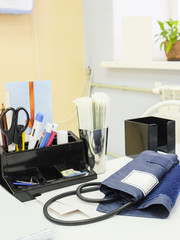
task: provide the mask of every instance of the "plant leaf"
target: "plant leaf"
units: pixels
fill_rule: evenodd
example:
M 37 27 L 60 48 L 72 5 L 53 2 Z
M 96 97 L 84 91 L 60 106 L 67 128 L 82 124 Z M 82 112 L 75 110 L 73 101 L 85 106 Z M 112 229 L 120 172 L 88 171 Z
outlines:
M 164 31 L 164 23 L 160 21 L 157 21 L 162 31 L 163 29 Z
M 172 27 L 174 23 L 175 22 L 171 19 L 169 19 L 169 22 Z
M 179 22 L 177 19 L 175 22 L 174 20 L 174 24 L 176 28 L 177 27 Z
M 167 35 L 168 37 L 168 32 L 165 30 L 163 30 L 160 34 L 161 36 L 167 40 L 168 40 Z
M 177 42 L 177 37 L 176 37 L 172 39 L 172 42 L 173 44 Z
M 159 41 L 161 38 L 159 38 L 154 41 L 155 43 Z
M 162 45 L 163 47 L 164 43 L 163 41 L 160 45 L 160 50 L 162 50 Z
M 179 26 L 180 28 L 179 21 L 180 20 L 176 20 L 174 21 L 170 18 L 168 21 L 162 22 L 158 20 L 159 21 L 157 21 L 160 27 L 161 31 L 160 33 L 155 35 L 156 39 L 156 42 L 163 39 L 164 40 L 160 45 L 160 49 L 162 49 L 162 47 L 167 40 L 166 48 L 165 50 L 167 54 L 170 51 L 174 43 L 176 43 L 179 39 L 180 41 L 180 33 Z
M 166 53 L 167 53 L 171 50 L 172 46 L 173 45 L 171 41 L 169 41 L 166 46 Z

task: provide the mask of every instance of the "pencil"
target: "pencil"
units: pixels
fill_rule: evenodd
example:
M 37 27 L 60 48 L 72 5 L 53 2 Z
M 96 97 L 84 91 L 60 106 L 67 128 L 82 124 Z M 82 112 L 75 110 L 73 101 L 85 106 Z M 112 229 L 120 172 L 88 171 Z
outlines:
M 3 148 L 6 149 L 8 148 L 7 139 L 3 132 L 1 131 L 2 142 L 3 144 Z M 3 124 L 2 128 L 6 130 L 8 130 L 7 121 L 6 114 L 3 118 Z M 2 107 L 0 116 L 1 114 L 2 116 L 2 114 L 5 110 L 4 104 L 2 102 Z
M 5 130 L 8 130 L 7 121 L 6 113 L 3 118 L 3 126 Z M 5 107 L 3 103 L 2 104 L 2 114 L 5 110 Z

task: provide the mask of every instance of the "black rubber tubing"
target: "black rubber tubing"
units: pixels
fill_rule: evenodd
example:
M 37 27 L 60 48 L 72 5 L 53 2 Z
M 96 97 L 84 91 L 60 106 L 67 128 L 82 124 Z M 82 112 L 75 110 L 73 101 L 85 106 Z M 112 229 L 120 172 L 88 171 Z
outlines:
M 82 201 L 94 203 L 110 202 L 115 201 L 119 199 L 119 197 L 120 196 L 116 195 L 112 197 L 109 197 L 100 199 L 88 198 L 83 196 L 81 193 L 82 193 L 86 190 L 83 188 L 87 187 L 97 185 L 96 191 L 97 190 L 101 189 L 100 188 L 101 182 L 93 182 L 91 183 L 87 183 L 81 184 L 78 188 L 77 186 L 76 193 L 76 194 Z
M 94 202 L 114 201 L 113 200 L 113 198 L 109 198 L 105 200 L 103 199 L 94 199 L 86 198 L 82 197 L 81 193 L 89 192 L 99 190 L 100 182 L 95 182 L 93 183 L 83 184 L 79 186 L 76 190 L 65 192 L 53 197 L 46 202 L 43 208 L 43 212 L 46 218 L 52 222 L 58 224 L 62 225 L 71 226 L 83 225 L 93 223 L 107 219 L 115 215 L 116 215 L 133 204 L 133 201 L 130 201 L 126 203 L 122 206 L 112 211 L 101 216 L 96 217 L 88 219 L 78 220 L 69 221 L 63 220 L 58 219 L 51 216 L 48 211 L 48 207 L 57 200 L 66 197 L 70 196 L 75 195 L 81 196 L 83 199 L 83 201 Z M 98 187 L 92 187 L 85 189 L 82 188 L 89 186 L 95 186 L 93 185 L 98 185 Z M 114 200 L 117 200 L 117 197 L 115 197 Z

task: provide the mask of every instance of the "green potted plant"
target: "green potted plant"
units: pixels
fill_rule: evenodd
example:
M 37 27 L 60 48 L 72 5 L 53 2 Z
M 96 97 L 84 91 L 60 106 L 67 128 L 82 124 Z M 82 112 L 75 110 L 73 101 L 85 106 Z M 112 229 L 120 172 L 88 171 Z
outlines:
M 180 60 L 180 35 L 179 26 L 179 22 L 178 20 L 172 21 L 174 20 L 170 19 L 169 20 L 164 22 L 158 21 L 157 21 L 160 27 L 161 31 L 160 33 L 155 35 L 155 37 L 158 37 L 156 41 L 161 40 L 163 40 L 160 45 L 160 51 L 162 48 L 164 44 L 164 46 L 165 52 L 168 60 L 172 61 L 176 61 Z

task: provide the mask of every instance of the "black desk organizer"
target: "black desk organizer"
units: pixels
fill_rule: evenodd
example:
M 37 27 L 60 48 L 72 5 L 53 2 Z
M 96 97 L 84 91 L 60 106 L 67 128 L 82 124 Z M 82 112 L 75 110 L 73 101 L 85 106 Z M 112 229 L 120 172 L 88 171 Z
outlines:
M 57 145 L 57 141 L 55 137 L 52 146 L 48 147 L 40 148 L 18 152 L 6 153 L 1 146 L 0 150 L 1 164 L 1 184 L 12 194 L 18 199 L 23 202 L 26 201 L 31 200 L 45 192 L 53 190 L 75 184 L 92 180 L 97 178 L 96 173 L 87 166 L 84 155 L 83 142 L 75 135 L 71 132 L 68 132 L 68 143 L 66 144 Z M 66 170 L 71 168 L 83 172 L 87 170 L 88 174 L 75 176 L 68 178 L 62 177 L 61 171 Z M 14 181 L 20 179 L 24 181 L 28 181 L 32 176 L 39 180 L 39 184 L 31 186 L 17 186 L 13 184 Z
M 152 117 L 144 117 L 135 119 L 125 120 L 125 152 L 127 156 L 134 157 L 144 150 L 148 150 L 161 151 L 167 153 L 175 153 L 175 122 L 176 121 L 167 119 L 155 117 L 151 116 Z

